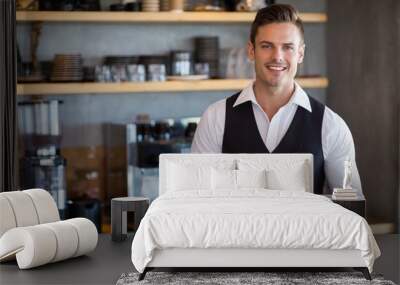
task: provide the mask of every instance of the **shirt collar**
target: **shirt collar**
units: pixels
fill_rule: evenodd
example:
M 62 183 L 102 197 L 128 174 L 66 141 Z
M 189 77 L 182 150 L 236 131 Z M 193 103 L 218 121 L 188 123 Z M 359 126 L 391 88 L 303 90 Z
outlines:
M 306 93 L 300 86 L 296 81 L 295 84 L 295 90 L 289 101 L 286 105 L 293 104 L 295 104 L 302 107 L 310 112 L 312 112 L 310 101 Z M 257 105 L 259 105 L 256 99 L 253 88 L 254 81 L 246 87 L 246 88 L 243 89 L 238 97 L 235 102 L 233 106 L 234 107 L 243 103 L 249 101 Z

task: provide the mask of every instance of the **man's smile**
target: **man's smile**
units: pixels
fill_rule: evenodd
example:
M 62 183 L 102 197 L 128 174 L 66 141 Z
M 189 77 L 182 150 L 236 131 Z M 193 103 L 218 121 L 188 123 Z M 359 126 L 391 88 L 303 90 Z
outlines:
M 268 70 L 276 72 L 277 71 L 279 72 L 287 70 L 288 67 L 286 66 L 274 64 L 266 64 L 265 66 Z

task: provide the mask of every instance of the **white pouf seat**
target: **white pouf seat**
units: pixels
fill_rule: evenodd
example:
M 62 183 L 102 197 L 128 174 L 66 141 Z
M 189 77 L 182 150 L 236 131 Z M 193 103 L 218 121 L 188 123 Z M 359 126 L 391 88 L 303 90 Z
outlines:
M 98 235 L 96 227 L 90 220 L 83 218 L 77 218 L 61 221 L 60 220 L 56 204 L 51 196 L 47 191 L 40 189 L 29 189 L 31 190 L 7 192 L 0 193 L 0 261 L 8 261 L 16 258 L 18 265 L 20 269 L 26 269 L 86 254 L 95 249 L 98 239 Z

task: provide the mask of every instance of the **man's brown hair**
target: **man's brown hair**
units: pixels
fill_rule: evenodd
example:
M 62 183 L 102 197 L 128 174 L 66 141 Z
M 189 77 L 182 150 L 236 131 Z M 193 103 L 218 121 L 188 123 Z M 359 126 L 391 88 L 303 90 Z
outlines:
M 300 18 L 296 9 L 290 5 L 284 4 L 274 4 L 263 8 L 258 11 L 254 20 L 251 26 L 250 40 L 254 47 L 255 44 L 255 38 L 259 27 L 262 26 L 273 23 L 291 23 L 295 25 L 299 30 L 304 43 L 304 29 L 302 20 Z

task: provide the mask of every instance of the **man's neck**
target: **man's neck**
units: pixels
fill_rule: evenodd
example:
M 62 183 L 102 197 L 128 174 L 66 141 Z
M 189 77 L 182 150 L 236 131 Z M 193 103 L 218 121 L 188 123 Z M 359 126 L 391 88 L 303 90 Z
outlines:
M 268 86 L 264 84 L 258 80 L 256 80 L 253 86 L 254 93 L 257 101 L 270 120 L 272 120 L 273 116 L 278 112 L 280 108 L 288 103 L 295 89 L 294 81 L 284 86 L 274 87 Z

